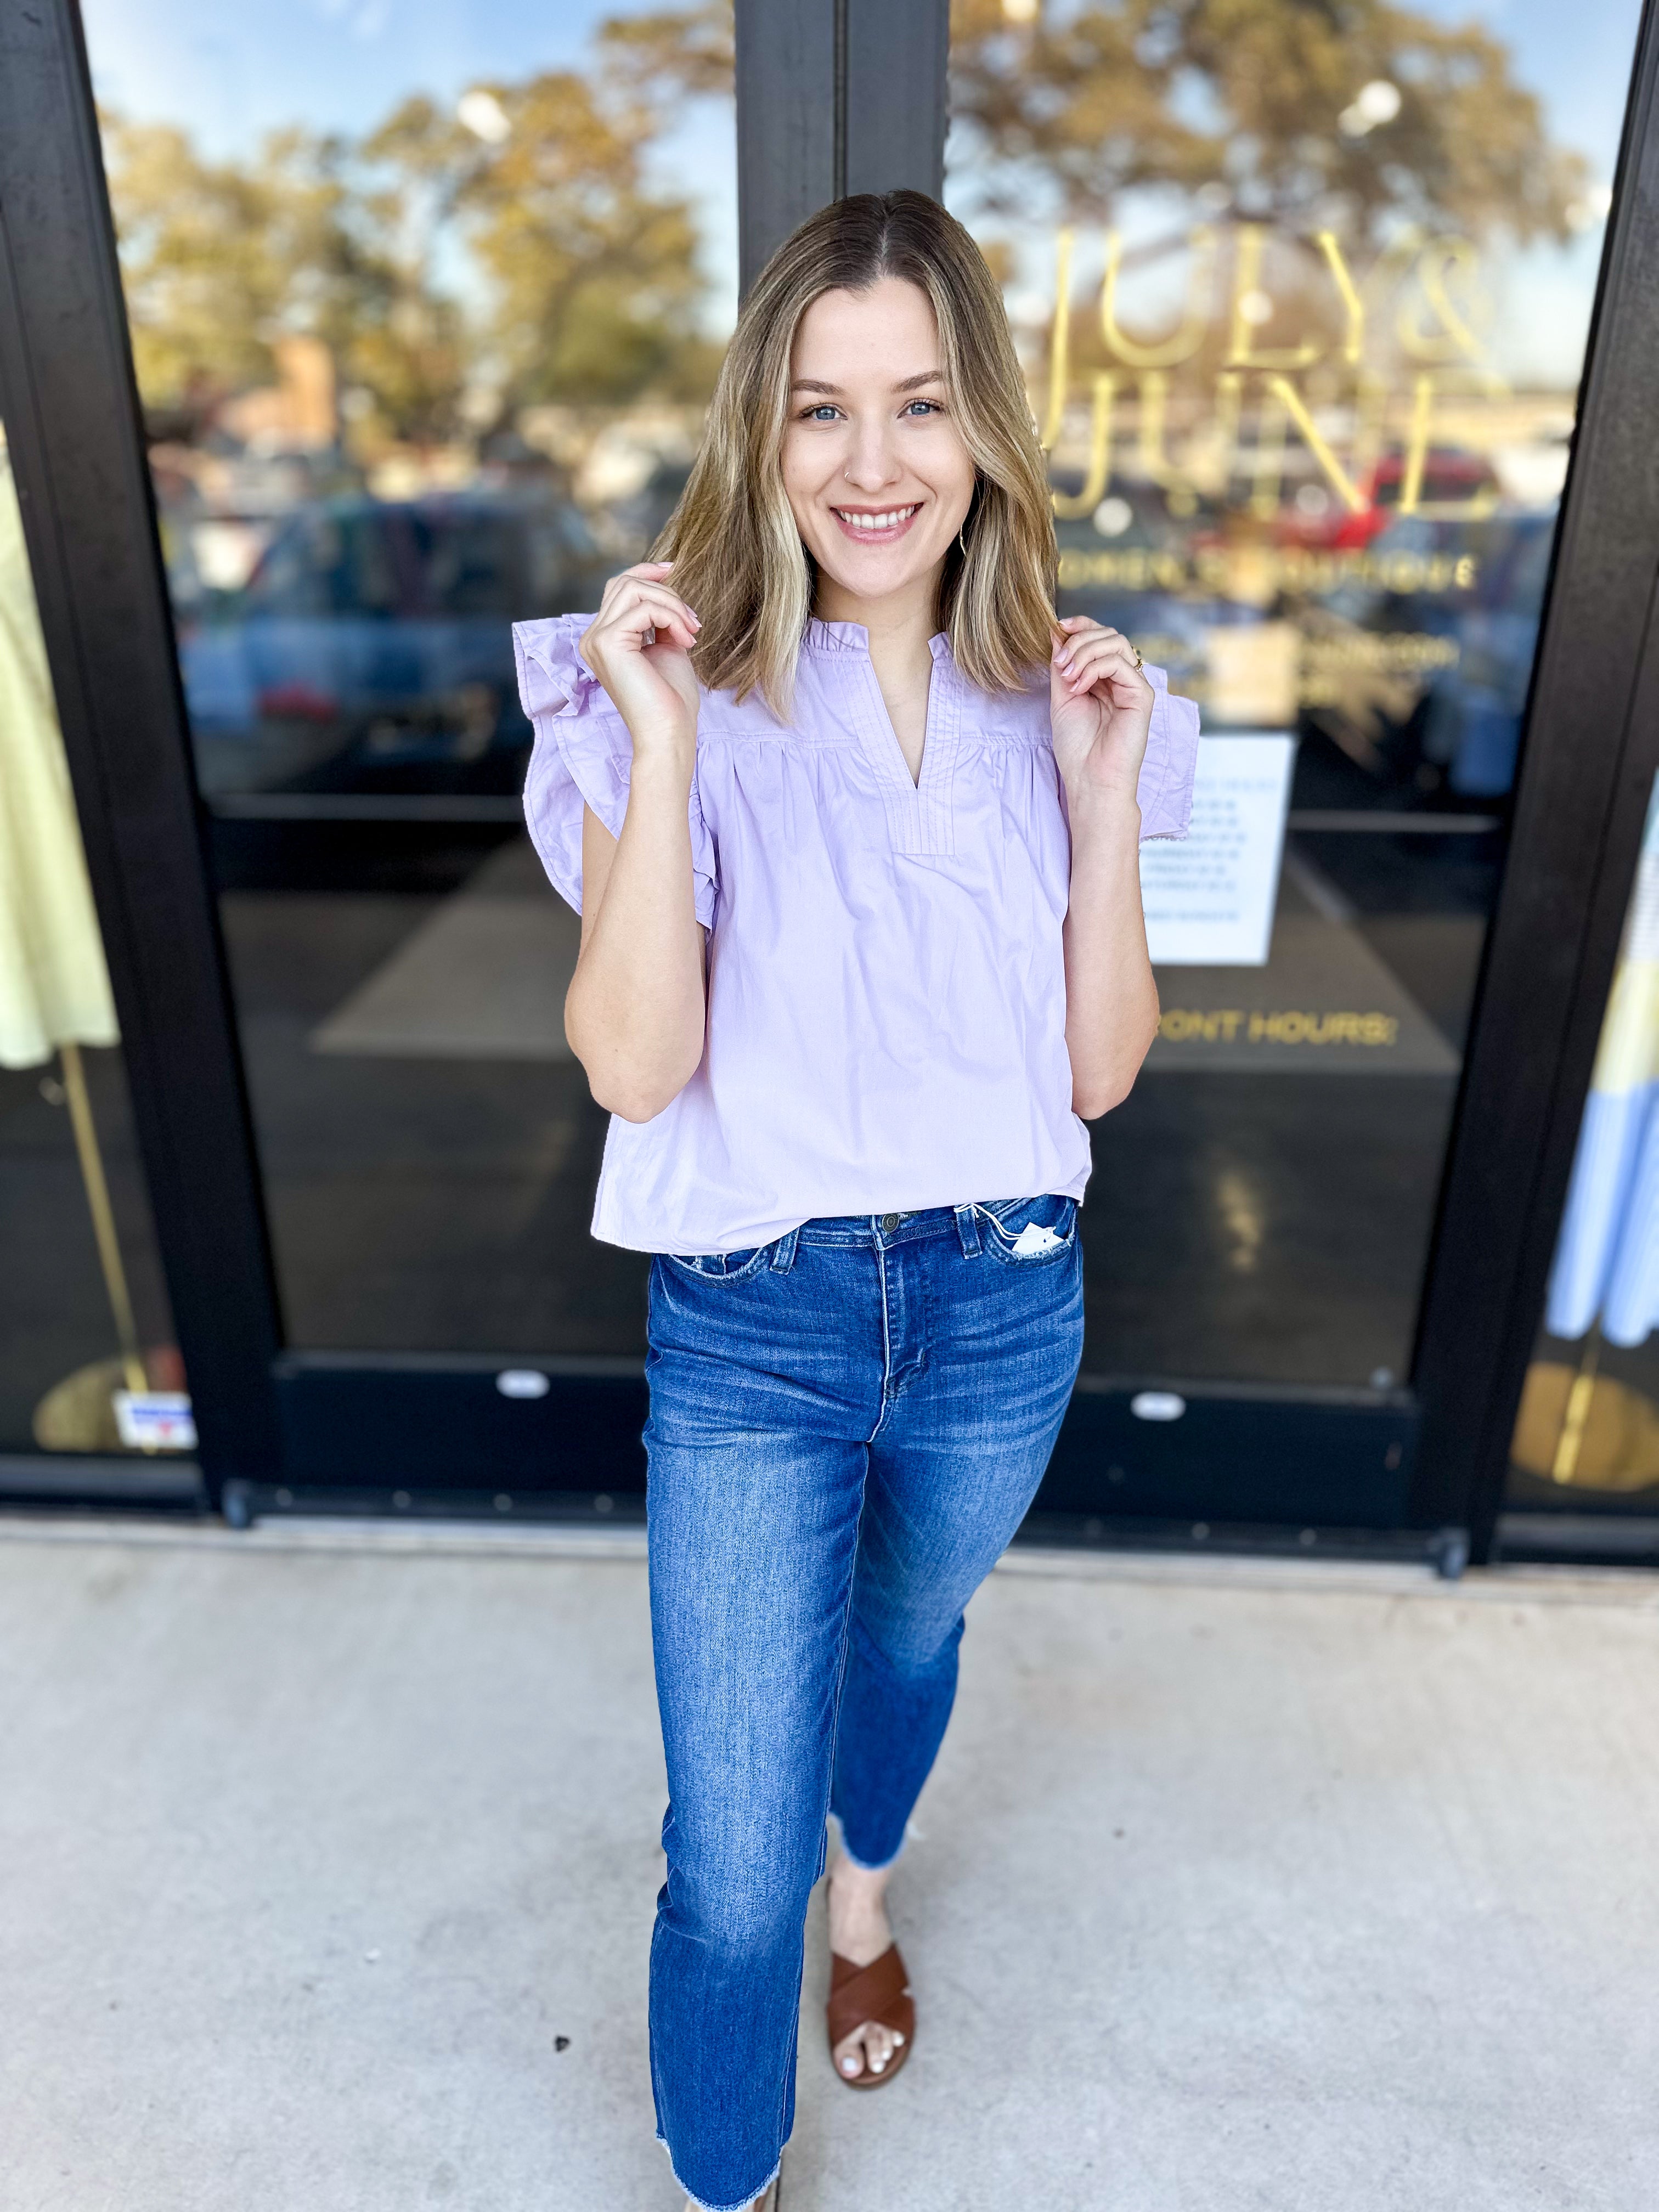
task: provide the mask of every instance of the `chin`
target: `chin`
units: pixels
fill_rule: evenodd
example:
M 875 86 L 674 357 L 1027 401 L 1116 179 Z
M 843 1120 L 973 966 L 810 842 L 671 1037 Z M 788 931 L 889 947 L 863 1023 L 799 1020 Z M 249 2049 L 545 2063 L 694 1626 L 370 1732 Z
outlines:
M 888 552 L 849 553 L 844 544 L 836 545 L 833 560 L 816 554 L 819 570 L 843 591 L 859 599 L 877 599 L 903 589 L 927 575 L 937 564 L 939 556 L 916 552 L 908 546 Z

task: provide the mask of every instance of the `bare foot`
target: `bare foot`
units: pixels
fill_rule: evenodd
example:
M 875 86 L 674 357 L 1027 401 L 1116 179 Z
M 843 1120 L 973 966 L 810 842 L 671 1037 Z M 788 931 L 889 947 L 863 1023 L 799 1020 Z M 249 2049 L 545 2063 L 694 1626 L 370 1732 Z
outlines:
M 872 1963 L 887 1950 L 894 1940 L 884 1899 L 890 1869 L 866 1870 L 857 1867 L 842 1855 L 830 1869 L 828 1891 L 830 1946 L 833 1952 L 860 1967 Z M 883 2074 L 904 2039 L 902 2034 L 877 2022 L 866 2022 L 835 2046 L 833 2061 L 842 2077 L 855 2079 L 866 2069 L 875 2075 Z

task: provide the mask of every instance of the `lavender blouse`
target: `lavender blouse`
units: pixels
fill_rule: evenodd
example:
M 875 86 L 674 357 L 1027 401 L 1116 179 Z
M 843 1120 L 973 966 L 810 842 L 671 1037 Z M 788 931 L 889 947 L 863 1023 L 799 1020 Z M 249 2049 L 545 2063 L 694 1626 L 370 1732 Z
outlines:
M 684 1255 L 757 1247 L 812 1217 L 897 1212 L 1041 1193 L 1081 1196 L 1091 1167 L 1088 1131 L 1072 1110 L 1061 933 L 1068 900 L 1069 839 L 1050 736 L 1047 671 L 1023 694 L 988 696 L 959 674 L 945 635 L 936 635 L 921 774 L 914 784 L 881 697 L 861 625 L 811 622 L 802 647 L 792 722 L 780 726 L 757 695 L 702 694 L 690 810 L 696 913 L 709 933 L 706 1048 L 701 1066 L 669 1107 L 643 1125 L 611 1119 L 592 1224 L 595 1237 L 627 1248 Z M 529 831 L 554 886 L 580 911 L 583 801 L 617 834 L 627 807 L 632 744 L 622 719 L 575 651 L 592 616 L 569 615 L 514 626 L 520 695 L 536 735 L 524 796 Z M 1157 698 L 1139 791 L 1143 839 L 1186 834 L 1197 754 L 1198 711 L 1149 665 Z

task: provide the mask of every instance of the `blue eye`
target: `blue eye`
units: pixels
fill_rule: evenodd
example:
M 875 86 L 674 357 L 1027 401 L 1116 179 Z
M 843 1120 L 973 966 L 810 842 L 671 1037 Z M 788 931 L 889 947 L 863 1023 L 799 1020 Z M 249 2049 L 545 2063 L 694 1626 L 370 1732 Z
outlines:
M 916 399 L 910 402 L 905 411 L 907 415 L 915 415 L 919 410 L 923 415 L 934 414 L 942 411 L 937 403 L 923 399 Z
M 822 403 L 817 406 L 808 410 L 803 416 L 804 420 L 821 422 L 834 421 L 840 412 L 831 403 Z

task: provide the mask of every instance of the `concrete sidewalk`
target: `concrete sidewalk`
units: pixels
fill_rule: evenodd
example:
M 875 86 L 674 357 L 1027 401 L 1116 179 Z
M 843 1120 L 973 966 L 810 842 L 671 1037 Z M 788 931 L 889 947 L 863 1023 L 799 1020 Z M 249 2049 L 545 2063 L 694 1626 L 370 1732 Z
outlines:
M 994 1577 L 971 1614 L 960 1708 L 894 1899 L 921 2005 L 916 2057 L 890 2093 L 855 2098 L 830 2075 L 818 2021 L 825 1971 L 821 1911 L 811 1923 L 798 2129 L 785 2165 L 784 2212 L 1517 2212 L 1534 2207 L 1645 2212 L 1659 2203 L 1659 1583 L 1632 1577 L 1476 1576 L 1453 1588 L 1411 1571 L 1025 1556 Z M 28 2212 L 678 2212 L 652 2127 L 644 2056 L 644 1970 L 662 1804 L 641 1554 L 627 1539 L 262 1528 L 250 1534 L 15 1520 L 0 1524 L 0 2203 Z

